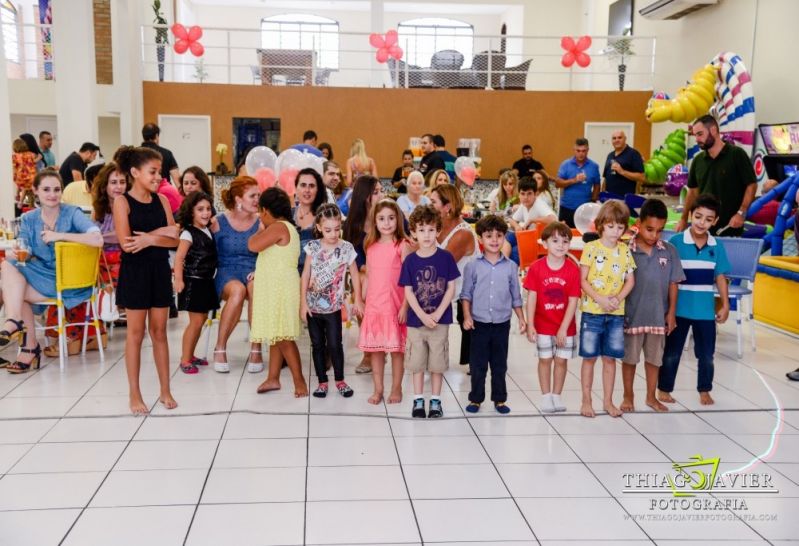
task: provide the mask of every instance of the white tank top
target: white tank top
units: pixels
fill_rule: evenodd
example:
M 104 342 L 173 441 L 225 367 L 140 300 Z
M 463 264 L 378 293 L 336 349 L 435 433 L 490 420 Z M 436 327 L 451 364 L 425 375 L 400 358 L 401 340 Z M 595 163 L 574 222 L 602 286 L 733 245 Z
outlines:
M 457 263 L 457 265 L 460 275 L 455 284 L 455 300 L 459 300 L 463 282 L 463 276 L 465 271 L 466 265 L 475 259 L 480 255 L 479 242 L 476 234 L 468 223 L 462 221 L 456 225 L 440 244 L 439 247 L 446 250 L 450 239 L 458 232 L 462 230 L 467 230 L 471 235 L 473 240 L 474 248 L 472 254 L 465 254 Z

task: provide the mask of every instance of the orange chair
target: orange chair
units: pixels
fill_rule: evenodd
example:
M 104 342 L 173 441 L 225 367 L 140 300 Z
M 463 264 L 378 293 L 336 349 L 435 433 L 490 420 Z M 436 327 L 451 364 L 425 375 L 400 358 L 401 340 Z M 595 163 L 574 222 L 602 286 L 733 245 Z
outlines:
M 540 236 L 540 232 L 537 228 L 531 230 L 517 231 L 516 234 L 520 264 L 520 270 L 524 271 L 537 259 L 541 250 L 541 246 L 539 242 Z
M 582 234 L 579 230 L 575 228 L 571 228 L 572 235 L 572 239 L 582 239 Z M 571 250 L 570 253 L 576 260 L 579 263 L 582 254 L 582 250 Z

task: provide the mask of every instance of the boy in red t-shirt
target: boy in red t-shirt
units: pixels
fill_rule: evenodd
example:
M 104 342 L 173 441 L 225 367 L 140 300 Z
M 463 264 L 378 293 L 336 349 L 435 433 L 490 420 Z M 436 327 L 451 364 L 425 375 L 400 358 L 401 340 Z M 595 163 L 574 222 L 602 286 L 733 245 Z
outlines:
M 544 229 L 541 236 L 548 250 L 548 255 L 536 261 L 529 269 L 523 285 L 528 290 L 527 305 L 528 323 L 527 336 L 530 341 L 537 344 L 539 357 L 538 372 L 542 395 L 542 412 L 549 413 L 567 410 L 560 397 L 567 372 L 567 360 L 576 354 L 576 326 L 574 318 L 581 292 L 579 268 L 575 262 L 567 257 L 572 233 L 568 226 L 560 222 L 552 222 Z M 555 364 L 553 378 L 552 369 L 553 359 Z

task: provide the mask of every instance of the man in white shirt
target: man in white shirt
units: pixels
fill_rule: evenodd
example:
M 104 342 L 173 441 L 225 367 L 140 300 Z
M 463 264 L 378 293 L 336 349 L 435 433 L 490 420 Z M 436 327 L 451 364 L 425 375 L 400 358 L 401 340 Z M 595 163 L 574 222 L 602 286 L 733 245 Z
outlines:
M 557 216 L 552 208 L 542 199 L 537 198 L 542 188 L 538 188 L 534 179 L 525 177 L 519 182 L 519 195 L 520 205 L 511 218 L 509 222 L 510 226 L 516 231 L 520 231 L 527 230 L 533 224 L 538 221 L 547 224 L 557 220 Z

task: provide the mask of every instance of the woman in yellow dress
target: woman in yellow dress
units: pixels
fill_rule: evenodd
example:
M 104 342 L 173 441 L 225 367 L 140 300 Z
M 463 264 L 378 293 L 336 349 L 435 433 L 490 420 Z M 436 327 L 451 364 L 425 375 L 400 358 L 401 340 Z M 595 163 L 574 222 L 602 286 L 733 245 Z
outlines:
M 248 243 L 249 250 L 258 253 L 255 270 L 254 291 L 254 308 L 251 332 L 251 342 L 258 343 L 264 342 L 269 344 L 269 368 L 267 378 L 257 389 L 258 394 L 281 389 L 279 377 L 283 360 L 287 363 L 293 378 L 296 397 L 308 396 L 308 389 L 302 373 L 300 355 L 295 341 L 300 333 L 300 281 L 297 266 L 300 250 L 298 233 L 291 221 L 291 203 L 289 197 L 281 188 L 272 187 L 263 192 L 259 198 L 260 219 L 265 228 L 251 237 Z

